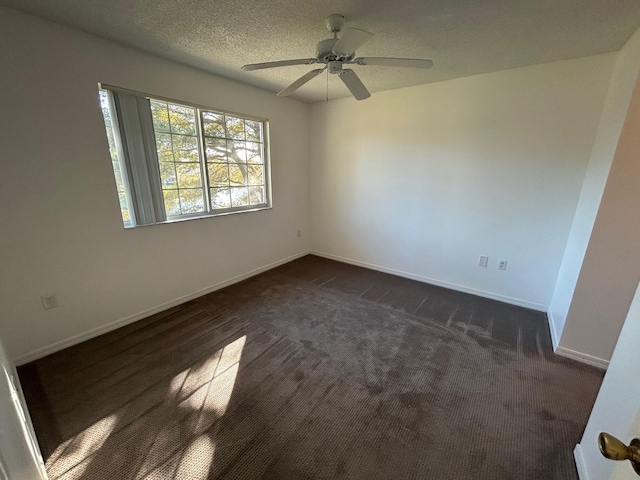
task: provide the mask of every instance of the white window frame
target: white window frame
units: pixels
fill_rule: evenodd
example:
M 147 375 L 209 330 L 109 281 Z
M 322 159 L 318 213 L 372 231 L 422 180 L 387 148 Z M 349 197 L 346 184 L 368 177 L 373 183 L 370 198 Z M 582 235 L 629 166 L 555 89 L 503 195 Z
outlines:
M 131 228 L 168 223 L 180 222 L 188 220 L 221 216 L 240 213 L 255 212 L 272 208 L 272 201 L 269 120 L 265 118 L 221 109 L 146 93 L 105 84 L 99 82 L 98 89 L 107 91 L 110 99 L 110 111 L 122 174 L 131 220 L 127 222 L 123 219 L 125 228 Z M 126 173 L 127 169 L 122 166 L 125 154 L 119 129 L 118 115 L 116 111 L 111 91 L 131 95 L 142 98 L 195 109 L 196 123 L 196 135 L 198 143 L 198 155 L 202 180 L 201 186 L 205 211 L 167 216 L 163 200 L 159 206 L 157 196 L 150 197 L 142 202 L 146 208 L 159 208 L 165 212 L 159 221 L 154 221 L 147 223 L 137 223 L 131 190 L 131 176 Z M 262 123 L 262 148 L 264 195 L 264 203 L 251 205 L 216 209 L 211 208 L 210 187 L 207 171 L 206 141 L 202 126 L 202 112 L 227 115 L 251 121 Z M 162 189 L 160 176 L 155 174 L 149 176 L 151 180 L 158 183 L 153 187 Z

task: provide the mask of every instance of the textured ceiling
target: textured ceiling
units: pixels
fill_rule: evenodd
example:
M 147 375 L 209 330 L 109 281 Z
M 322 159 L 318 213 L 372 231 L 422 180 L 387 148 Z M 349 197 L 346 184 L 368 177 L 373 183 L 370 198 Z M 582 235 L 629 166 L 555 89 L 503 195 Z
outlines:
M 640 1 L 633 0 L 403 0 L 394 2 L 375 0 L 312 1 L 298 0 L 108 0 L 0 0 L 1 4 L 221 75 L 276 92 L 315 66 L 295 66 L 249 72 L 239 70 L 243 64 L 315 56 L 315 43 L 330 36 L 323 20 L 327 16 L 336 12 L 345 16 L 347 25 L 373 32 L 375 36 L 357 52 L 357 56 L 387 56 L 429 58 L 436 64 L 431 70 L 366 66 L 353 66 L 371 93 L 529 65 L 619 50 L 640 24 Z M 328 85 L 329 98 L 348 96 L 349 92 L 337 77 L 321 75 L 302 87 L 293 97 L 306 102 L 325 100 Z

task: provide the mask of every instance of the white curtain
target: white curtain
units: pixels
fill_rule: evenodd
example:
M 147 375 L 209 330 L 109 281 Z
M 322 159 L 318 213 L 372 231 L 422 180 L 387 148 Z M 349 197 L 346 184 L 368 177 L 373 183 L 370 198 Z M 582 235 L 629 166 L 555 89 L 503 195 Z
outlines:
M 124 92 L 110 90 L 117 119 L 117 128 L 120 134 L 122 152 L 118 152 L 123 164 L 128 179 L 129 191 L 136 225 L 147 225 L 162 222 L 166 220 L 158 163 L 150 104 L 147 98 Z

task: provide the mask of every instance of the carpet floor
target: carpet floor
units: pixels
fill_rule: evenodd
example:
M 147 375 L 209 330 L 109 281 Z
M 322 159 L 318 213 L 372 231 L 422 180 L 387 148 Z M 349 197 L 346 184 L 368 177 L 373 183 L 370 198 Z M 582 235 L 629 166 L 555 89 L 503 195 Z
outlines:
M 541 313 L 312 256 L 308 256 L 18 368 L 19 375 L 51 480 L 152 479 L 468 479 L 480 480 L 537 479 L 578 479 L 571 452 L 582 434 L 604 372 L 552 354 L 546 318 Z

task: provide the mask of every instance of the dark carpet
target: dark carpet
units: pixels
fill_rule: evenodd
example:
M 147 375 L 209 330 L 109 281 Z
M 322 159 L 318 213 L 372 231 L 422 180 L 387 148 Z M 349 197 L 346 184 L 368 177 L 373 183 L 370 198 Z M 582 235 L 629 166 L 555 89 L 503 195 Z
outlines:
M 578 479 L 571 454 L 583 431 L 603 375 L 602 371 L 553 355 L 545 316 L 541 313 L 312 256 L 308 256 L 222 290 L 215 292 L 19 368 L 20 377 L 51 479 L 356 479 Z

